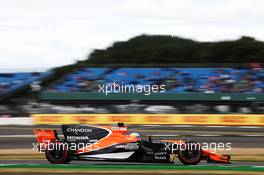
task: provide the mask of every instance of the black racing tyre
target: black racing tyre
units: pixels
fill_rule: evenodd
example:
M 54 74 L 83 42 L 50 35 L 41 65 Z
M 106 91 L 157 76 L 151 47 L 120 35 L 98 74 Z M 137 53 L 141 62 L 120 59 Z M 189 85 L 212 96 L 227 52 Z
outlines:
M 55 143 L 50 143 L 48 147 L 46 148 L 45 153 L 47 159 L 50 163 L 55 164 L 66 164 L 70 162 L 71 161 L 67 145 L 65 143 L 59 142 L 53 142 Z
M 202 157 L 202 149 L 201 149 L 199 144 L 195 142 L 189 141 L 188 141 L 180 147 L 183 149 L 179 149 L 178 153 L 178 157 L 181 162 L 186 165 L 195 165 L 199 163 L 201 161 Z

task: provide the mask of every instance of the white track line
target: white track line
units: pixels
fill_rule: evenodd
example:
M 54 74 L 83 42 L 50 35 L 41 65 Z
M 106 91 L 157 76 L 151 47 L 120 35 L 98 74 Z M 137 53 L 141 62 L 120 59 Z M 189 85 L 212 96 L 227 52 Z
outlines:
M 188 127 L 196 127 L 193 125 L 169 125 L 168 127 L 172 126 L 173 127 L 185 127 L 183 128 Z
M 217 126 L 204 126 L 202 127 L 215 128 L 225 128 L 229 126 L 221 126 L 215 125 Z
M 204 137 L 213 137 L 222 136 L 220 135 L 215 135 L 211 134 L 213 135 L 207 134 L 208 135 L 204 134 L 200 134 L 202 135 L 195 135 L 193 136 Z
M 155 125 L 150 125 L 152 124 L 148 125 L 138 125 L 140 126 L 144 126 L 148 127 L 149 126 L 150 127 L 161 126 L 163 125 L 157 125 L 159 124 Z
M 239 128 L 248 128 L 248 129 L 252 128 L 253 129 L 258 128 L 262 128 L 264 127 L 254 126 L 236 126 Z
M 249 135 L 244 135 L 242 136 L 251 137 L 264 137 L 264 135 L 260 135 L 248 134 Z

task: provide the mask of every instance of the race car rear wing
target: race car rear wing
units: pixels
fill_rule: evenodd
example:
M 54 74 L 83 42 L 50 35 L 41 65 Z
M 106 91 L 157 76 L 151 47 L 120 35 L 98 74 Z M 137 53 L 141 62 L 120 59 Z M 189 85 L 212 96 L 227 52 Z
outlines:
M 47 144 L 55 142 L 57 140 L 59 140 L 58 135 L 56 130 L 48 129 L 39 129 L 35 128 L 34 131 L 34 133 L 36 137 L 37 142 L 40 144 Z

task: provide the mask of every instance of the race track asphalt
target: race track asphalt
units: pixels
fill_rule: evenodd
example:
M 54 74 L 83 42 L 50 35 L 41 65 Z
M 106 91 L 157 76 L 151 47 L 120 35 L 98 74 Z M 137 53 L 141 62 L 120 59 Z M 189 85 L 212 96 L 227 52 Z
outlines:
M 2 163 L 0 160 L 0 174 L 3 175 L 13 174 L 20 175 L 29 174 L 27 175 L 36 174 L 46 174 L 50 175 L 67 174 L 108 174 L 106 175 L 123 174 L 130 175 L 135 174 L 139 175 L 148 174 L 183 174 L 187 175 L 196 174 L 204 174 L 202 175 L 212 174 L 261 174 L 263 170 L 263 165 L 257 162 L 233 162 L 233 164 L 221 165 L 223 164 L 209 164 L 202 161 L 199 165 L 189 166 L 185 166 L 177 162 L 173 164 L 163 164 L 143 163 L 111 162 L 104 162 L 98 161 L 94 162 L 82 161 L 72 161 L 69 165 L 57 166 L 50 164 L 47 161 L 41 160 L 34 161 L 30 160 L 10 161 L 12 160 Z M 158 169 L 160 166 L 167 168 Z M 112 168 L 117 166 L 120 168 Z M 142 166 L 147 168 L 142 169 Z M 242 171 L 245 170 L 247 169 L 247 171 Z M 12 167 L 14 168 L 7 168 Z M 42 168 L 35 168 L 40 167 Z
M 122 164 L 126 165 L 130 164 L 133 165 L 142 164 L 142 163 L 130 162 L 116 162 L 98 161 L 73 161 L 68 164 L 74 164 L 93 165 L 99 165 L 103 164 L 107 165 L 112 164 Z M 45 164 L 49 165 L 50 163 L 46 160 L 41 160 L 35 159 L 37 160 L 0 160 L 0 165 L 3 164 Z M 227 164 L 227 166 L 242 166 L 246 165 L 253 166 L 264 166 L 264 163 L 262 162 L 232 162 L 231 164 Z M 225 164 L 215 163 L 207 163 L 206 161 L 202 161 L 199 163 L 199 167 L 201 165 L 217 165 L 221 166 Z M 183 165 L 181 162 L 177 161 L 172 165 Z M 144 163 L 145 164 L 156 165 L 153 163 Z

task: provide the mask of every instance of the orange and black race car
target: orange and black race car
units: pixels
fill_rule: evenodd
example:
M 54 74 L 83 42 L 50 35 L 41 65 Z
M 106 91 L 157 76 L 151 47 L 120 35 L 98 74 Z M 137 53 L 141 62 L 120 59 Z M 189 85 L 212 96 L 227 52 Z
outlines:
M 229 163 L 231 157 L 227 155 L 221 155 L 202 149 L 198 143 L 190 141 L 181 140 L 159 139 L 153 139 L 149 136 L 148 139 L 142 139 L 138 133 L 134 133 L 128 134 L 127 127 L 122 124 L 124 123 L 120 123 L 116 126 L 101 126 L 79 125 L 62 125 L 62 131 L 65 139 L 59 139 L 56 131 L 49 129 L 34 129 L 34 131 L 38 145 L 38 149 L 45 152 L 47 160 L 52 163 L 57 164 L 63 164 L 68 163 L 72 160 L 100 160 L 109 161 L 146 162 L 169 163 L 173 163 L 176 157 L 184 164 L 189 165 L 193 165 L 198 164 L 202 159 L 212 162 Z

